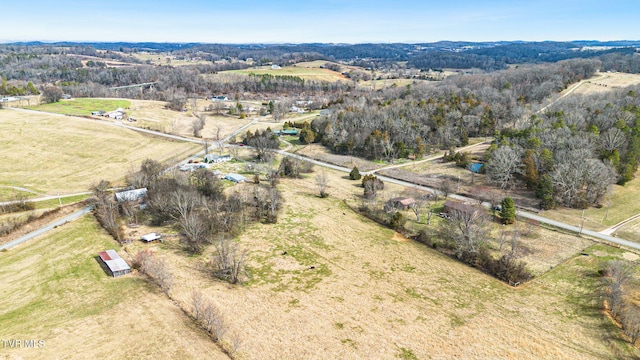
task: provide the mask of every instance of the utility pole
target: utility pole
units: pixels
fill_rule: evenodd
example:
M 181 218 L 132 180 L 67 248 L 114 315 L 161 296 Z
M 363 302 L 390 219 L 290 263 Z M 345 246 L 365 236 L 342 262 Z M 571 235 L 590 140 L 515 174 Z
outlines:
M 62 207 L 62 204 L 60 194 L 58 190 L 57 193 L 59 202 L 59 206 Z
M 582 213 L 580 225 L 580 228 L 579 235 L 582 235 L 584 222 L 585 217 L 584 219 L 585 208 L 584 210 L 583 208 Z

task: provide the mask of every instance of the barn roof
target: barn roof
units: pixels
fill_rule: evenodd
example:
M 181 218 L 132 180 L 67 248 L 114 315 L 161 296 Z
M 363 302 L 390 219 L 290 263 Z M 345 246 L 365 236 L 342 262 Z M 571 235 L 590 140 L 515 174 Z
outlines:
M 113 273 L 114 272 L 126 270 L 130 270 L 130 269 L 129 265 L 125 262 L 125 260 L 121 258 L 116 258 L 118 259 L 104 261 L 106 262 L 105 263 Z
M 101 259 L 109 269 L 112 273 L 125 270 L 130 270 L 130 268 L 126 261 L 119 256 L 115 250 L 108 250 L 97 253 Z

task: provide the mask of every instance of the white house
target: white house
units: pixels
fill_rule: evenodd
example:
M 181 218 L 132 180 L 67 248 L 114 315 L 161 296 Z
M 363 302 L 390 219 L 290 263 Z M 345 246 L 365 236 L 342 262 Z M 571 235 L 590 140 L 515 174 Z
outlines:
M 226 155 L 207 154 L 204 158 L 204 162 L 209 163 L 219 163 L 229 161 L 231 160 L 231 155 Z

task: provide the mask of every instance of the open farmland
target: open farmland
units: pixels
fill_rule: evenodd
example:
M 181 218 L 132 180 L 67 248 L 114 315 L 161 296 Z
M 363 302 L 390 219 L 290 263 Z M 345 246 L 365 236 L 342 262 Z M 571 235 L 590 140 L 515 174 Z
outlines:
M 174 111 L 166 108 L 166 103 L 158 101 L 136 100 L 132 100 L 130 108 L 127 114 L 134 117 L 137 121 L 128 123 L 128 125 L 189 137 L 193 137 L 193 121 L 198 119 L 191 111 L 183 112 Z M 196 103 L 199 113 L 206 115 L 206 123 L 204 128 L 201 132 L 202 138 L 215 138 L 218 128 L 220 129 L 220 136 L 224 137 L 230 134 L 238 128 L 250 122 L 251 118 L 240 119 L 236 116 L 216 115 L 210 112 L 203 111 L 213 102 L 202 99 L 198 99 Z M 190 110 L 193 102 L 189 101 L 188 105 Z
M 549 272 L 518 288 L 512 288 L 493 278 L 447 257 L 424 245 L 409 240 L 360 216 L 342 202 L 361 190 L 352 182 L 345 182 L 341 173 L 330 172 L 329 199 L 319 199 L 312 177 L 281 182 L 280 187 L 286 200 L 279 223 L 272 225 L 252 225 L 238 239 L 240 246 L 248 252 L 250 280 L 244 285 L 233 287 L 212 279 L 205 267 L 211 248 L 203 256 L 186 257 L 175 238 L 160 244 L 132 243 L 130 251 L 151 247 L 168 258 L 177 282 L 171 293 L 182 306 L 189 307 L 192 289 L 199 289 L 221 309 L 234 331 L 240 331 L 243 342 L 239 352 L 239 358 L 259 359 L 394 358 L 398 357 L 426 359 L 479 358 L 558 359 L 588 359 L 619 358 L 633 355 L 618 334 L 618 329 L 599 311 L 599 301 L 594 295 L 598 280 L 596 273 L 602 260 L 624 256 L 624 251 L 599 245 L 588 249 L 589 256 L 576 256 L 566 252 L 569 259 Z
M 58 190 L 61 194 L 72 192 L 87 191 L 91 184 L 104 179 L 116 182 L 120 182 L 132 167 L 138 167 L 143 160 L 149 158 L 161 161 L 178 158 L 184 158 L 199 147 L 195 144 L 168 141 L 143 135 L 139 133 L 101 122 L 57 115 L 43 114 L 25 111 L 2 110 L 0 116 L 0 184 L 24 187 L 42 193 L 55 194 Z
M 44 347 L 14 349 L 0 348 L 0 358 L 16 359 L 87 358 L 140 358 L 221 359 L 226 358 L 209 338 L 163 294 L 139 275 L 133 274 L 114 279 L 105 273 L 95 259 L 97 252 L 118 247 L 114 241 L 99 227 L 93 217 L 88 215 L 9 251 L 0 253 L 0 286 L 2 293 L 0 300 L 0 338 L 5 339 L 32 339 L 44 341 Z
M 287 66 L 280 69 L 273 69 L 269 66 L 264 66 L 240 70 L 232 70 L 223 73 L 255 74 L 260 75 L 266 74 L 274 76 L 292 76 L 299 77 L 305 80 L 322 81 L 331 82 L 348 80 L 345 76 L 338 72 L 333 71 L 329 69 L 323 69 L 313 66 L 305 66 L 298 64 L 295 66 Z
M 608 72 L 606 73 L 600 73 L 592 78 L 585 81 L 573 92 L 573 94 L 582 95 L 587 95 L 597 93 L 602 93 L 627 87 L 633 85 L 640 84 L 640 74 L 616 73 Z
M 76 98 L 78 99 L 63 100 L 53 103 L 27 107 L 28 109 L 60 114 L 76 116 L 89 116 L 94 111 L 112 111 L 121 108 L 128 108 L 131 104 L 129 100 L 115 99 L 83 98 Z

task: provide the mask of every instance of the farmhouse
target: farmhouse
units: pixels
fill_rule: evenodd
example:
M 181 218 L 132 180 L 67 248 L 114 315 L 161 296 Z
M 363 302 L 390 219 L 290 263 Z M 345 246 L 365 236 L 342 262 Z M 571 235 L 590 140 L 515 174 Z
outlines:
M 137 189 L 119 192 L 115 193 L 115 197 L 118 202 L 135 201 L 139 200 L 146 195 L 147 191 L 147 188 L 139 188 L 141 189 Z
M 402 210 L 408 210 L 416 201 L 412 198 L 399 197 L 391 199 L 385 204 L 385 211 L 389 211 L 393 209 Z
M 209 163 L 219 163 L 229 161 L 231 160 L 231 155 L 226 155 L 207 154 L 204 158 L 204 162 Z
M 110 118 L 118 120 L 122 120 L 124 116 L 124 110 L 121 108 L 117 108 L 119 109 L 109 112 L 103 114 L 103 115 Z
M 243 175 L 232 173 L 230 173 L 226 175 L 224 179 L 232 181 L 236 183 L 241 183 L 246 181 L 247 180 L 246 177 L 242 176 Z
M 228 101 L 228 97 L 223 95 L 217 95 L 219 96 L 214 96 L 210 99 L 213 101 Z
M 282 130 L 277 130 L 273 131 L 274 134 L 278 136 L 283 135 L 297 136 L 298 134 L 298 130 L 296 129 L 286 129 Z
M 115 250 L 107 250 L 99 253 L 98 254 L 101 262 L 106 268 L 110 275 L 117 277 L 130 273 L 131 270 L 128 264 L 119 256 Z

